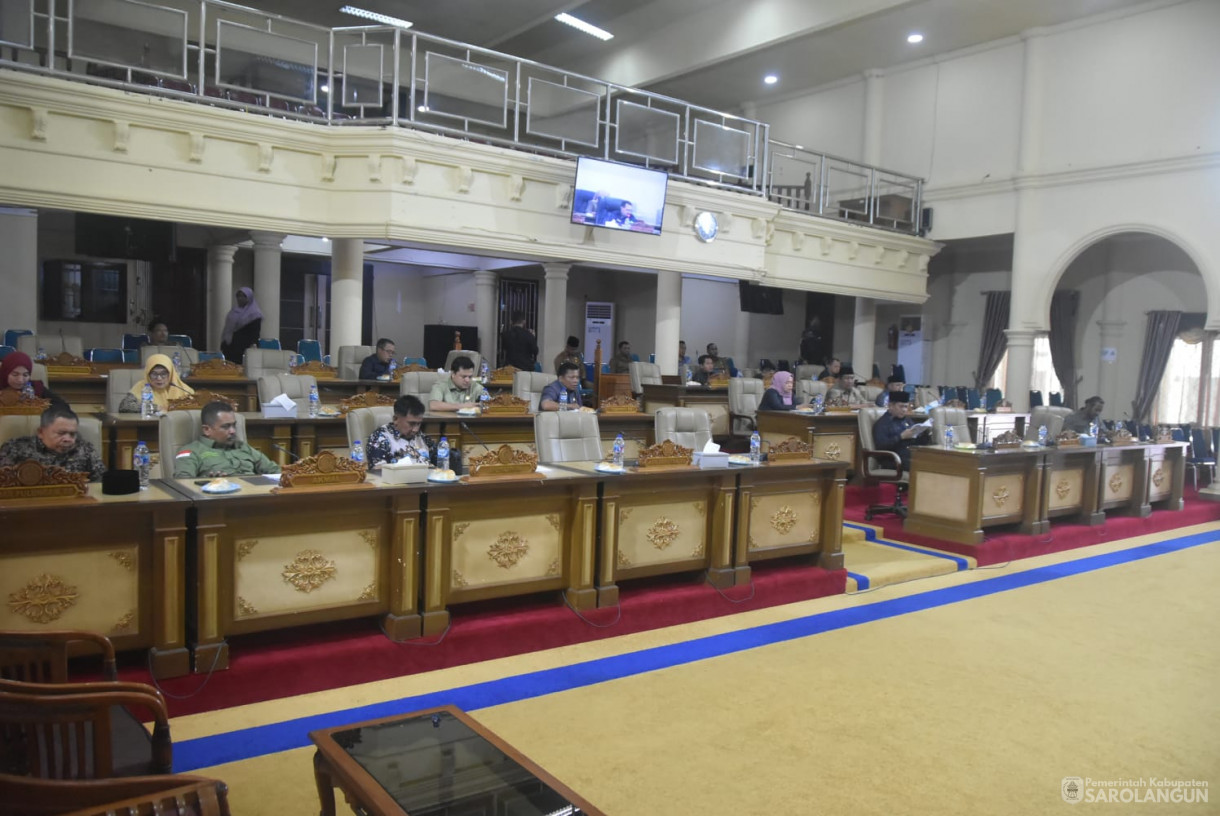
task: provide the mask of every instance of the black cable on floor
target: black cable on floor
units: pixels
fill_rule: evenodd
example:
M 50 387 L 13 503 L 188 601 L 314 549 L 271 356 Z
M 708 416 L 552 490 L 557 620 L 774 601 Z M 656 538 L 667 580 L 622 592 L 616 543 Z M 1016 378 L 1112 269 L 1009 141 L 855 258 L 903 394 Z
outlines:
M 148 658 L 148 666 L 152 681 L 152 685 L 164 696 L 171 699 L 180 700 L 189 699 L 201 693 L 212 677 L 218 664 L 221 653 L 226 650 L 222 648 L 217 648 L 214 653 L 212 664 L 202 682 L 194 691 L 184 695 L 177 695 L 167 692 L 160 684 L 153 670 L 153 650 L 149 649 Z
M 605 624 L 599 624 L 592 621 L 587 618 L 569 602 L 564 592 L 561 592 L 561 599 L 564 603 L 579 619 L 593 628 L 606 629 L 614 627 L 621 621 L 622 613 L 621 603 L 616 602 L 615 606 L 616 612 L 615 618 L 612 622 Z

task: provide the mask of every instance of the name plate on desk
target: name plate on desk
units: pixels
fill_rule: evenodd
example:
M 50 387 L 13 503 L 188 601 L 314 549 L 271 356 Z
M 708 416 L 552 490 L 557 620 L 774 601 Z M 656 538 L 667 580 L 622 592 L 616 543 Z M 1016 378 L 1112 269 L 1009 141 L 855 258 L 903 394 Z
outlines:
M 316 380 L 331 379 L 338 379 L 338 370 L 336 367 L 328 366 L 321 362 L 313 360 L 291 368 L 290 373 L 294 375 L 309 375 L 314 376 Z
M 0 392 L 0 414 L 13 415 L 35 415 L 40 414 L 50 406 L 50 400 L 45 398 L 29 397 L 11 388 L 3 388 Z
M 169 411 L 184 410 L 199 410 L 211 402 L 216 401 L 228 404 L 233 410 L 237 410 L 237 401 L 227 396 L 208 390 L 196 390 L 194 393 L 178 399 L 171 400 L 167 407 Z
M 0 467 L 0 500 L 74 499 L 84 497 L 87 493 L 88 473 L 72 472 L 53 466 L 45 466 L 36 461 L 28 460 L 13 466 Z
M 515 414 L 525 414 L 529 412 L 529 401 L 518 398 L 510 394 L 501 394 L 485 402 L 481 407 L 484 414 L 492 415 Z
M 776 463 L 807 462 L 813 458 L 813 450 L 811 445 L 794 437 L 790 437 L 783 441 L 770 446 L 768 453 L 768 463 Z
M 381 406 L 392 406 L 395 401 L 395 397 L 388 394 L 375 393 L 371 391 L 366 391 L 355 396 L 342 399 L 339 404 L 339 411 L 344 415 L 355 409 Z
M 228 377 L 245 379 L 245 373 L 242 366 L 220 358 L 216 358 L 199 362 L 191 367 L 190 378 L 207 378 Z
M 284 467 L 281 474 L 280 488 L 290 488 L 314 486 L 352 485 L 365 483 L 366 469 L 362 463 L 353 463 L 349 459 L 337 456 L 329 451 L 323 451 L 316 455 Z
M 638 401 L 633 397 L 625 395 L 614 395 L 601 401 L 599 408 L 604 414 L 637 414 L 641 413 Z
M 470 480 L 509 476 L 518 476 L 524 474 L 533 474 L 537 468 L 537 456 L 514 448 L 508 445 L 501 445 L 498 449 L 483 455 L 470 457 L 468 469 Z
M 668 439 L 662 442 L 641 450 L 638 455 L 638 470 L 657 469 L 667 467 L 682 467 L 691 465 L 693 452 L 691 448 L 681 446 Z
M 87 360 L 73 355 L 66 351 L 42 361 L 46 367 L 48 376 L 91 375 L 95 373 L 93 367 Z

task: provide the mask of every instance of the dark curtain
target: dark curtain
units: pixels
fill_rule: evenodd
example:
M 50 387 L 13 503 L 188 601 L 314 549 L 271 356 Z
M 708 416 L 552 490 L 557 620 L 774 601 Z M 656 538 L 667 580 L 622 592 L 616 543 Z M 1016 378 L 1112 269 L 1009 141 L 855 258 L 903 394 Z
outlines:
M 978 365 L 975 374 L 975 387 L 982 393 L 1002 359 L 1007 347 L 1007 340 L 1005 331 L 1008 327 L 1011 295 L 1010 291 L 993 291 L 985 293 L 987 297 Z
M 1076 389 L 1076 374 L 1075 333 L 1079 296 L 1079 292 L 1074 290 L 1065 290 L 1054 293 L 1051 306 L 1049 341 L 1053 368 L 1063 389 L 1063 404 L 1069 407 L 1076 408 L 1079 404 Z
M 1178 333 L 1182 315 L 1181 311 L 1149 311 L 1147 315 L 1147 325 L 1139 377 L 1135 397 L 1132 403 L 1132 418 L 1138 422 L 1144 422 L 1147 418 L 1164 373 L 1173 343 Z

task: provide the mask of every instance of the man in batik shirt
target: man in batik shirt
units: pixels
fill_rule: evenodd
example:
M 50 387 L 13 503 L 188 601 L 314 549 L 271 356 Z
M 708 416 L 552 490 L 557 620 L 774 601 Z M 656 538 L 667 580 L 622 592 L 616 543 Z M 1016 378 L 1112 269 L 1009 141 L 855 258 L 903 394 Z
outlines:
M 420 432 L 425 411 L 423 404 L 418 398 L 410 395 L 402 395 L 395 401 L 393 409 L 393 417 L 390 422 L 374 430 L 367 440 L 366 451 L 367 467 L 374 468 L 386 463 L 395 463 L 401 460 L 412 462 L 429 463 L 431 445 L 424 434 Z
M 44 466 L 55 466 L 67 471 L 88 473 L 90 481 L 100 481 L 105 470 L 100 455 L 91 442 L 79 438 L 78 431 L 79 423 L 78 416 L 64 403 L 54 403 L 41 414 L 39 427 L 35 435 L 12 439 L 0 446 L 0 466 L 16 466 L 28 460 L 33 460 Z

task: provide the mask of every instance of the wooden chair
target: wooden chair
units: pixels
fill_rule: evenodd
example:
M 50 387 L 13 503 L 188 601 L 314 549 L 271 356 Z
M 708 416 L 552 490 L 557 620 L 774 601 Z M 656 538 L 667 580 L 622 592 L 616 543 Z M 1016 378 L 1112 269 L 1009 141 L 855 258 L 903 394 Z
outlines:
M 108 681 L 117 680 L 115 651 L 110 640 L 102 635 L 88 631 L 58 630 L 33 632 L 19 631 L 0 631 L 0 679 L 32 683 L 68 683 L 68 659 L 86 649 L 100 651 L 103 663 L 103 678 Z
M 227 786 L 219 780 L 187 775 L 146 776 L 117 779 L 79 781 L 45 780 L 0 773 L 0 816 L 101 816 L 105 814 L 181 816 L 229 816 L 230 812 L 227 800 Z
M 172 767 L 172 746 L 165 703 L 159 691 L 145 684 L 121 682 L 43 684 L 0 680 L 0 772 L 50 779 L 89 779 L 171 773 Z M 128 706 L 144 710 L 155 724 L 151 735 L 128 710 Z

